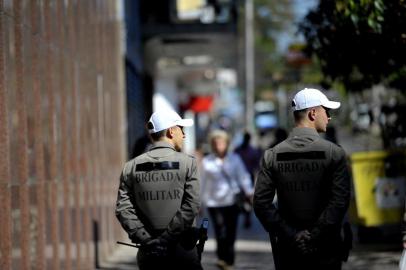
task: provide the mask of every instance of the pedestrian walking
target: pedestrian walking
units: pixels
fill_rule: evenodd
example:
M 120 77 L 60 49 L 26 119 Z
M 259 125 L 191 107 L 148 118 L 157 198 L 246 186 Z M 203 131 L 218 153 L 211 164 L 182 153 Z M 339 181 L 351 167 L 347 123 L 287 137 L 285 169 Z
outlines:
M 201 177 L 202 181 L 201 188 L 201 195 L 203 206 L 207 208 L 214 228 L 217 247 L 216 252 L 218 260 L 217 264 L 222 270 L 231 270 L 235 260 L 235 249 L 234 245 L 236 240 L 238 217 L 240 210 L 238 206 L 242 193 L 243 199 L 251 200 L 253 194 L 253 190 L 249 174 L 240 158 L 236 153 L 228 151 L 230 139 L 225 131 L 221 130 L 214 130 L 209 136 L 212 153 L 204 157 L 202 161 L 201 172 Z
M 274 139 L 270 145 L 269 148 L 272 148 L 278 144 L 283 141 L 288 137 L 288 133 L 287 132 L 284 128 L 278 127 L 274 132 Z
M 140 270 L 173 269 L 198 270 L 202 269 L 196 247 L 197 236 L 192 233 L 196 217 L 199 212 L 200 201 L 199 196 L 199 183 L 197 175 L 197 166 L 195 158 L 181 152 L 185 135 L 183 127 L 193 126 L 193 119 L 183 119 L 173 110 L 161 110 L 152 114 L 147 126 L 153 144 L 150 150 L 126 163 L 121 175 L 116 206 L 116 215 L 119 221 L 133 243 L 141 245 L 137 254 L 137 262 Z
M 243 140 L 241 144 L 235 149 L 235 152 L 239 155 L 245 166 L 245 167 L 250 175 L 252 183 L 253 185 L 254 183 L 255 177 L 259 167 L 259 163 L 262 153 L 260 148 L 254 147 L 251 143 L 251 135 L 249 132 L 245 132 L 243 136 Z
M 239 155 L 247 170 L 250 176 L 252 185 L 254 184 L 259 166 L 259 162 L 261 158 L 262 152 L 259 148 L 255 147 L 251 144 L 251 135 L 249 132 L 245 132 L 244 134 L 242 143 L 235 149 L 235 153 Z M 251 211 L 247 211 L 243 213 L 244 215 L 244 228 L 250 228 L 252 223 L 251 220 Z
M 297 93 L 293 99 L 292 103 L 295 126 L 285 141 L 265 151 L 261 163 L 254 194 L 254 211 L 263 226 L 270 236 L 276 270 L 308 269 L 317 270 L 337 270 L 341 269 L 342 262 L 348 254 L 348 240 L 344 240 L 341 235 L 343 221 L 350 201 L 350 179 L 344 150 L 335 144 L 322 138 L 318 133 L 326 131 L 327 124 L 331 119 L 330 110 L 340 108 L 340 102 L 330 101 L 320 90 L 305 88 Z M 276 192 L 278 203 L 272 203 Z

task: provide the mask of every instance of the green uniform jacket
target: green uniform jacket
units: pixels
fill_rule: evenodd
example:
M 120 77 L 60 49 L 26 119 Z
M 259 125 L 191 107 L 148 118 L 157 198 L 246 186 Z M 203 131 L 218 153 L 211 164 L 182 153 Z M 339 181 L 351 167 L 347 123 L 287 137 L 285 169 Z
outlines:
M 135 243 L 143 243 L 152 238 L 159 236 L 168 237 L 175 239 L 186 229 L 194 225 L 195 218 L 199 210 L 199 183 L 197 175 L 197 167 L 195 158 L 186 154 L 178 152 L 167 142 L 157 142 L 149 151 L 133 159 L 126 163 L 120 177 L 120 183 L 116 205 L 116 216 L 124 229 Z
M 344 150 L 337 145 L 321 138 L 315 129 L 308 128 L 294 128 L 286 140 L 265 152 L 263 156 L 255 188 L 254 199 L 254 211 L 264 227 L 270 234 L 279 237 L 290 239 L 299 231 L 305 229 L 310 231 L 315 240 L 328 241 L 331 235 L 339 234 L 342 222 L 348 207 L 350 198 L 350 178 Z M 275 192 L 277 196 L 277 206 L 273 203 Z

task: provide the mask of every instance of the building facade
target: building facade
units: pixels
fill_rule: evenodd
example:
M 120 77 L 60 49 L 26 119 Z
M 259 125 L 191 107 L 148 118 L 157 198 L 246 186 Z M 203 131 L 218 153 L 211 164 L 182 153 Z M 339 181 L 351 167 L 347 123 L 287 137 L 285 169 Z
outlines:
M 123 18 L 121 1 L 81 1 L 77 0 L 61 1 L 52 0 L 14 1 L 0 0 L 0 269 L 94 269 L 98 258 L 102 260 L 114 249 L 115 241 L 123 235 L 114 215 L 114 209 L 119 175 L 126 156 L 125 96 L 123 43 Z

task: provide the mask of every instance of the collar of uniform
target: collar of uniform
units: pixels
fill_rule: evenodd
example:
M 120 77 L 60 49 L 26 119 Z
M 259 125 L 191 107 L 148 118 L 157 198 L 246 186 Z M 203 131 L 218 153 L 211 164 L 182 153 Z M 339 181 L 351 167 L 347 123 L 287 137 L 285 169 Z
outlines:
M 175 151 L 176 151 L 173 145 L 167 142 L 163 141 L 157 141 L 159 142 L 154 142 L 153 147 L 152 145 L 151 151 L 152 149 L 161 148 L 170 148 L 174 150 Z
M 314 129 L 313 128 L 301 127 L 297 127 L 293 128 L 290 134 L 290 137 L 297 136 L 301 136 L 305 135 L 310 136 L 315 136 L 320 137 L 319 133 Z

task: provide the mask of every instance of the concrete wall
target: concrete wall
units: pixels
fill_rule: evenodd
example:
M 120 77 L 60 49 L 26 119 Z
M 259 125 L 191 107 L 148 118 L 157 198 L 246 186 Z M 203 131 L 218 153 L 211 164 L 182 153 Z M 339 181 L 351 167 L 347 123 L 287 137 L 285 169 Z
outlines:
M 99 246 L 101 259 L 105 257 L 115 248 L 115 240 L 123 235 L 114 215 L 114 206 L 120 172 L 126 157 L 125 141 L 126 135 L 122 47 L 122 19 L 118 8 L 121 1 L 71 0 L 0 0 L 0 269 L 94 269 L 93 220 L 98 224 L 101 242 Z

